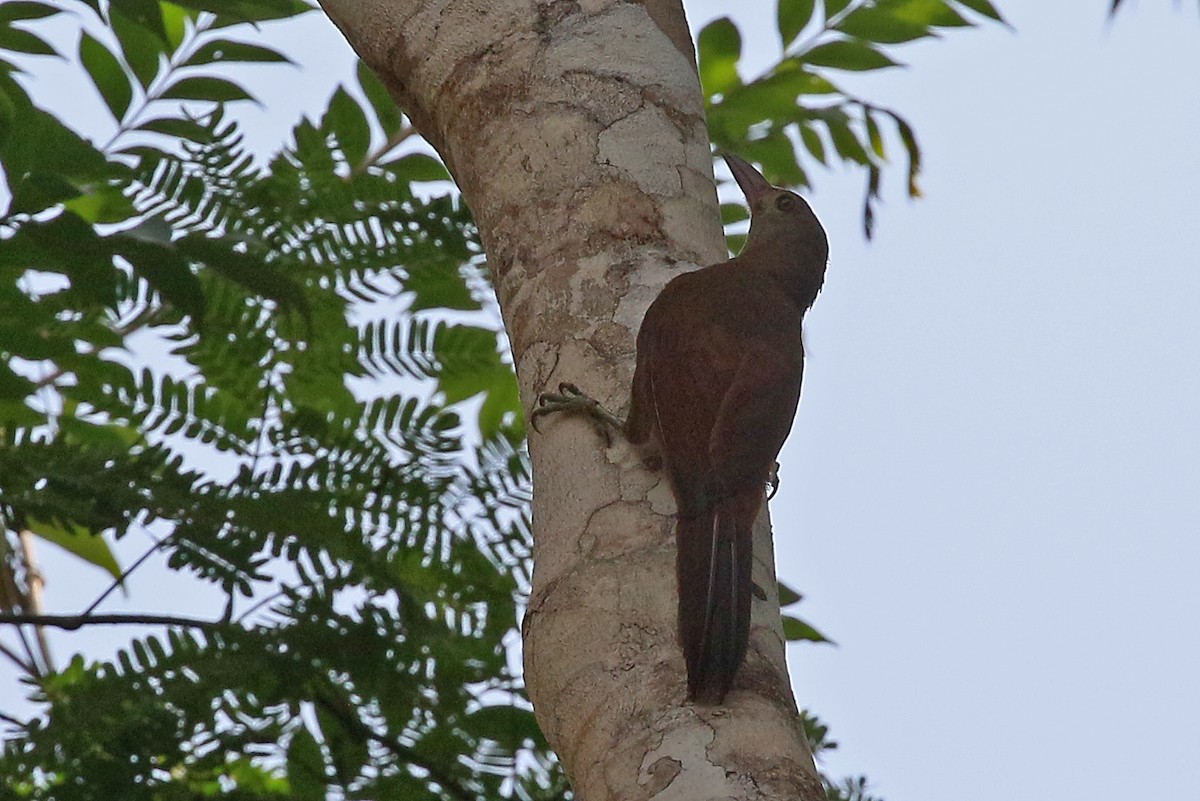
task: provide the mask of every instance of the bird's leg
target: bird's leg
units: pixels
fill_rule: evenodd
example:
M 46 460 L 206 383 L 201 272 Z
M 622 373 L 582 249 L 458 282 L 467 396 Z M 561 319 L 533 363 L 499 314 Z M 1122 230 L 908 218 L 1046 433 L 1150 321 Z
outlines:
M 531 414 L 530 421 L 534 429 L 540 433 L 538 418 L 545 415 L 561 412 L 580 413 L 585 414 L 607 446 L 612 446 L 612 430 L 624 431 L 625 422 L 602 406 L 599 402 L 584 393 L 572 383 L 560 383 L 558 393 L 542 393 L 538 399 L 538 404 Z

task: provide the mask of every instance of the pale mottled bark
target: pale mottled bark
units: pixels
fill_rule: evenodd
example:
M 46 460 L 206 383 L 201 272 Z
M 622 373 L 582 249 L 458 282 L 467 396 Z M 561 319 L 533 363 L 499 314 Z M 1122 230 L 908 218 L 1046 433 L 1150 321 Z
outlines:
M 323 0 L 323 7 L 446 161 L 479 225 L 514 354 L 522 397 L 528 410 L 538 393 L 568 379 L 616 410 L 627 402 L 637 328 L 649 302 L 674 274 L 725 257 L 694 55 L 679 0 Z M 535 574 L 524 630 L 526 681 L 541 725 L 582 799 L 823 799 L 788 688 L 766 517 L 760 519 L 755 577 L 770 597 L 755 604 L 750 654 L 726 707 L 706 711 L 686 704 L 683 662 L 675 631 L 673 501 L 664 481 L 621 441 L 606 450 L 583 420 L 551 419 L 529 441 L 534 465 Z

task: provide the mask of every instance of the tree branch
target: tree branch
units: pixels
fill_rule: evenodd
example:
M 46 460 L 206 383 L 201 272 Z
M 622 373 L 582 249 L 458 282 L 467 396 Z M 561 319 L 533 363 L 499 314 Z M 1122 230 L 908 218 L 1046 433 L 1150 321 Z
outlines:
M 90 614 L 86 615 L 22 614 L 0 613 L 0 624 L 47 626 L 73 631 L 89 625 L 120 625 L 124 624 L 176 626 L 194 628 L 210 629 L 226 625 L 218 621 L 211 621 L 172 615 L 144 614 Z

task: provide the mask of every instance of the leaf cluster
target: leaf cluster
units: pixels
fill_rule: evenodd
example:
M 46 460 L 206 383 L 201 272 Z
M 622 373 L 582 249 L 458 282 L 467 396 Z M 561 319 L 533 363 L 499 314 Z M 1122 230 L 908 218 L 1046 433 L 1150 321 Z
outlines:
M 297 123 L 290 144 L 263 166 L 245 148 L 224 107 L 252 94 L 218 69 L 232 62 L 289 62 L 283 54 L 238 38 L 239 25 L 291 16 L 310 8 L 293 0 L 179 1 L 87 2 L 75 60 L 111 112 L 115 131 L 106 144 L 90 141 L 38 105 L 20 75 L 29 57 L 54 52 L 36 25 L 62 11 L 49 3 L 7 3 L 0 63 L 0 162 L 6 183 L 0 210 L 0 515 L 7 540 L 27 530 L 123 577 L 106 539 L 145 535 L 170 568 L 225 594 L 224 610 L 194 630 L 136 636 L 109 661 L 74 659 L 61 668 L 29 652 L 31 697 L 44 711 L 15 725 L 0 756 L 0 786 L 7 797 L 61 799 L 203 797 L 378 798 L 556 798 L 566 792 L 507 660 L 529 557 L 529 472 L 513 376 L 490 305 L 476 230 L 435 159 L 402 145 L 413 132 L 371 73 L 361 70 L 357 87 L 337 90 L 321 118 Z M 9 609 L 34 612 L 26 581 Z
M 898 112 L 854 95 L 835 82 L 833 73 L 860 73 L 901 66 L 891 52 L 895 46 L 939 36 L 942 30 L 975 26 L 973 18 L 1003 23 L 1003 17 L 987 0 L 778 0 L 776 19 L 783 52 L 780 62 L 749 82 L 741 75 L 742 38 L 734 22 L 726 16 L 707 25 L 698 36 L 699 65 L 711 138 L 719 147 L 761 164 L 766 178 L 778 185 L 810 187 L 806 164 L 814 162 L 824 165 L 839 161 L 866 172 L 862 222 L 865 237 L 872 237 L 883 171 L 890 159 L 885 130 L 892 129 L 906 157 L 906 189 L 909 197 L 918 197 L 921 153 L 913 127 Z

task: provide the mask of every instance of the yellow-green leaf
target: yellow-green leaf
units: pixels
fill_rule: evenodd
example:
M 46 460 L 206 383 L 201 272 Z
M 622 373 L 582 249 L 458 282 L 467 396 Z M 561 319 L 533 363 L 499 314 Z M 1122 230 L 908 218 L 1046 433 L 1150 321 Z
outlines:
M 122 570 L 103 535 L 92 533 L 80 526 L 68 523 L 53 522 L 30 518 L 26 521 L 29 530 L 42 539 L 57 545 L 83 560 L 104 570 L 115 578 L 119 578 Z

